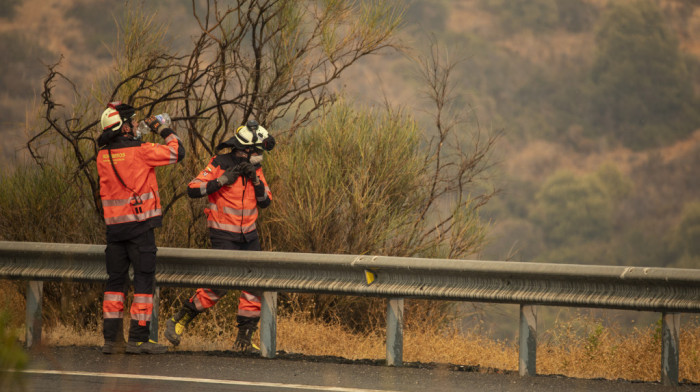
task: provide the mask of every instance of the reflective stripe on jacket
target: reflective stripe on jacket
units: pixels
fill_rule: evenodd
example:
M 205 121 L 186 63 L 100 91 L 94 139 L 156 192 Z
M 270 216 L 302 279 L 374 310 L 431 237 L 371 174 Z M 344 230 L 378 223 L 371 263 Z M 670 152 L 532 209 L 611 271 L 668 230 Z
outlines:
M 256 172 L 261 184 L 264 188 L 264 192 L 261 192 L 261 196 L 256 197 L 255 187 L 249 179 L 239 176 L 231 185 L 223 186 L 218 190 L 208 194 L 209 206 L 204 211 L 207 217 L 207 224 L 210 228 L 237 233 L 248 233 L 256 230 L 256 222 L 258 215 L 258 204 L 265 208 L 270 203 L 272 196 L 261 167 L 257 167 Z M 223 174 L 225 169 L 215 163 L 215 156 L 203 171 L 189 183 L 189 188 L 198 190 L 202 195 L 207 193 L 208 184 Z
M 158 166 L 173 164 L 181 160 L 184 156 L 184 150 L 177 135 L 171 129 L 164 129 L 161 133 L 165 138 L 166 144 L 148 143 L 121 138 L 119 141 L 99 150 L 97 157 L 97 167 L 100 180 L 100 194 L 104 211 L 105 222 L 108 226 L 131 222 L 142 222 L 162 215 L 158 186 L 154 168 Z M 123 185 L 115 173 L 115 168 L 124 183 Z

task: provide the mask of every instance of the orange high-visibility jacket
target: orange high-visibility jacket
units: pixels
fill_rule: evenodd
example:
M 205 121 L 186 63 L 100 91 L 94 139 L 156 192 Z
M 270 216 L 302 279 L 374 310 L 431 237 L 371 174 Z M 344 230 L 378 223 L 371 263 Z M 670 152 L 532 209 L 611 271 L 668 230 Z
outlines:
M 184 150 L 178 137 L 171 129 L 167 128 L 159 132 L 165 139 L 166 144 L 148 143 L 120 136 L 116 140 L 99 150 L 97 157 L 97 167 L 100 180 L 100 195 L 103 206 L 108 239 L 123 240 L 138 232 L 143 232 L 142 227 L 150 228 L 162 226 L 162 216 L 158 185 L 154 168 L 175 163 L 184 158 Z M 124 183 L 119 180 L 118 175 Z
M 272 196 L 261 167 L 256 166 L 256 174 L 260 181 L 259 186 L 254 186 L 250 180 L 241 176 L 237 178 L 235 182 L 227 186 L 220 186 L 215 180 L 236 163 L 229 154 L 214 157 L 203 171 L 189 183 L 189 197 L 200 197 L 208 194 L 209 206 L 204 211 L 207 217 L 207 224 L 209 228 L 228 232 L 244 234 L 256 230 L 256 222 L 258 215 L 258 207 L 263 208 L 267 207 L 270 203 Z

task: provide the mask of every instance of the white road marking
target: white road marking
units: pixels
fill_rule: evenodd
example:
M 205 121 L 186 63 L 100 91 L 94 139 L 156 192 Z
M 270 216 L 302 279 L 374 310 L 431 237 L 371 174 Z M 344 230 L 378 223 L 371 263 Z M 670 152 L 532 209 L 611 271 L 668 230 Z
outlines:
M 293 389 L 300 389 L 337 392 L 400 392 L 398 391 L 350 388 L 342 387 L 320 386 L 308 385 L 245 381 L 225 380 L 196 378 L 129 374 L 93 372 L 69 371 L 26 369 L 28 370 L 16 371 L 20 373 L 62 375 L 94 377 L 148 380 L 189 382 L 196 383 L 227 385 L 248 386 L 271 387 Z

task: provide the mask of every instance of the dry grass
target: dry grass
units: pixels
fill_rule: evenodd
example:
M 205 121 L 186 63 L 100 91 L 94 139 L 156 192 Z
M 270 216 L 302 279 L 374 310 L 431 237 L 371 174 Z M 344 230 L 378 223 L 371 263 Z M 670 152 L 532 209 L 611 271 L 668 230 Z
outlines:
M 651 326 L 640 329 L 635 329 L 629 334 L 622 334 L 617 330 L 603 327 L 598 323 L 590 323 L 583 328 L 588 329 L 583 333 L 574 325 L 582 320 L 576 320 L 560 324 L 549 341 L 539 343 L 538 350 L 537 371 L 541 374 L 559 374 L 580 378 L 597 378 L 654 381 L 660 380 L 661 350 L 660 328 Z M 693 324 L 681 327 L 680 346 L 680 360 L 679 379 L 700 383 L 700 327 L 696 318 Z
M 660 377 L 661 350 L 660 325 L 650 325 L 627 330 L 616 325 L 606 326 L 601 318 L 591 315 L 578 313 L 557 319 L 549 329 L 538 331 L 537 374 L 559 374 L 571 377 L 658 381 Z M 417 314 L 417 309 L 434 309 L 433 306 L 410 307 L 404 327 L 403 361 L 407 362 L 438 363 L 481 367 L 482 371 L 493 369 L 518 371 L 518 341 L 496 340 L 482 327 L 464 331 L 454 326 L 458 319 L 441 318 L 431 313 Z M 384 329 L 380 327 L 369 333 L 353 333 L 339 322 L 327 324 L 311 320 L 303 313 L 294 313 L 290 316 L 279 315 L 277 322 L 277 350 L 313 356 L 334 356 L 355 360 L 359 359 L 382 360 L 386 357 Z M 222 351 L 231 349 L 237 330 L 230 316 L 235 313 L 237 295 L 228 295 L 218 305 L 191 323 L 177 351 Z M 679 379 L 700 384 L 700 316 L 682 315 L 681 320 Z M 101 346 L 103 342 L 101 328 L 79 331 L 56 322 L 45 324 L 43 343 L 54 346 Z M 0 298 L 4 299 L 4 309 L 10 314 L 11 328 L 17 328 L 19 338 L 23 341 L 24 298 L 10 284 L 0 285 Z M 162 333 L 169 310 L 161 306 L 160 329 L 160 341 L 167 343 Z M 125 318 L 125 334 L 129 322 Z M 253 341 L 260 341 L 256 333 Z
M 493 340 L 486 336 L 471 332 L 461 333 L 456 329 L 452 329 L 447 332 L 437 334 L 429 331 L 406 331 L 405 335 L 404 360 L 411 362 L 416 361 L 424 363 L 432 362 L 441 363 L 448 363 L 460 365 L 479 365 L 480 367 L 507 370 L 517 370 L 518 356 L 517 347 L 506 341 Z
M 557 324 L 553 329 L 542 333 L 538 347 L 537 374 L 558 374 L 578 378 L 595 378 L 658 381 L 660 377 L 660 351 L 659 329 L 651 326 L 625 334 L 611 328 L 604 328 L 594 319 L 579 318 Z M 499 341 L 479 333 L 460 332 L 454 327 L 439 333 L 409 327 L 404 334 L 404 362 L 445 363 L 460 365 L 480 366 L 483 372 L 494 369 L 518 371 L 518 353 L 517 342 Z M 355 360 L 359 359 L 382 360 L 386 355 L 384 331 L 370 334 L 351 333 L 340 325 L 321 324 L 296 317 L 280 317 L 278 321 L 277 348 L 286 352 L 317 356 L 334 356 Z M 237 330 L 231 325 L 212 326 L 201 320 L 203 324 L 187 332 L 177 351 L 217 351 L 230 350 Z M 679 379 L 696 383 L 700 382 L 700 324 L 696 318 L 682 326 Z M 43 340 L 50 345 L 102 345 L 101 331 L 85 331 L 77 333 L 69 328 L 58 326 L 46 331 Z
M 384 338 L 376 334 L 354 334 L 337 324 L 325 325 L 312 321 L 296 318 L 287 318 L 278 320 L 278 336 L 277 340 L 278 348 L 287 352 L 319 356 L 338 356 L 350 359 L 385 359 L 385 351 Z

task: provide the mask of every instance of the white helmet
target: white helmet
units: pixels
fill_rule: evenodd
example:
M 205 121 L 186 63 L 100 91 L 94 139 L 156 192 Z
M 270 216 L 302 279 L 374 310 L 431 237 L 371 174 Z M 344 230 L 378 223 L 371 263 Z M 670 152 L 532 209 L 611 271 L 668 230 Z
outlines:
M 217 149 L 228 147 L 239 149 L 244 149 L 252 147 L 259 150 L 265 150 L 270 151 L 275 145 L 275 140 L 264 127 L 260 126 L 256 120 L 249 120 L 245 126 L 241 126 L 237 128 L 235 135 L 228 140 L 218 145 Z
M 103 130 L 116 130 L 120 128 L 125 121 L 127 121 L 135 115 L 135 109 L 131 106 L 119 101 L 108 103 L 108 108 L 102 113 L 101 120 L 101 125 Z

